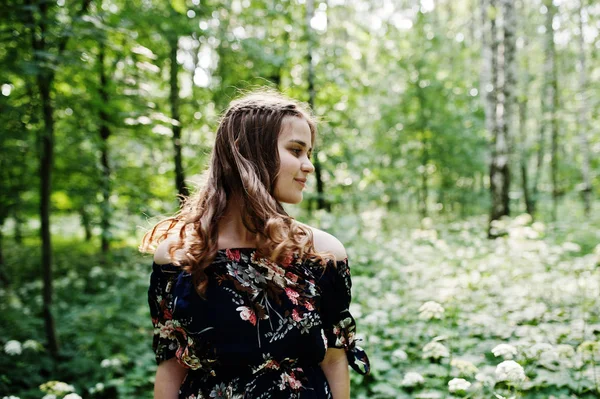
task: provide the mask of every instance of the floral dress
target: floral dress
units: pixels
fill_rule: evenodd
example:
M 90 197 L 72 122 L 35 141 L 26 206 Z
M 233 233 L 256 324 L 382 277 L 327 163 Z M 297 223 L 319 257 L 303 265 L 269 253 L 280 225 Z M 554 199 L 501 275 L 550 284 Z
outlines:
M 262 257 L 252 248 L 218 250 L 215 260 L 207 269 L 208 283 L 205 300 L 199 297 L 193 287 L 191 275 L 177 266 L 153 264 L 148 297 L 154 331 L 153 344 L 157 364 L 172 357 L 189 370 L 179 390 L 179 399 L 232 398 L 332 398 L 327 380 L 319 364 L 323 359 L 327 348 L 340 348 L 345 350 L 350 366 L 362 375 L 370 372 L 367 355 L 355 343 L 355 321 L 349 311 L 351 295 L 351 279 L 347 259 L 335 262 L 330 261 L 325 269 L 316 263 L 291 257 L 279 264 Z

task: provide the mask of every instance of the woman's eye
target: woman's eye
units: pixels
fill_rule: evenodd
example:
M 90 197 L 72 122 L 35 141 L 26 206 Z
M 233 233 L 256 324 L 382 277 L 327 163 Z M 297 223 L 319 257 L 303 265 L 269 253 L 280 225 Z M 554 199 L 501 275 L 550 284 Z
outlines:
M 292 149 L 292 152 L 296 154 L 296 155 L 300 155 L 302 152 L 302 150 L 300 149 Z

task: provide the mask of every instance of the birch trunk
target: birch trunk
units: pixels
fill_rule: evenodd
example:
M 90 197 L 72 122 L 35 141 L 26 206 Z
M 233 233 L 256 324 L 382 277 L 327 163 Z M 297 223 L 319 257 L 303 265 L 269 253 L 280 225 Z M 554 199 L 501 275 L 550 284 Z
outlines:
M 501 121 L 499 124 L 499 136 L 496 142 L 498 158 L 497 166 L 500 174 L 501 187 L 498 187 L 498 191 L 501 196 L 500 202 L 501 216 L 510 215 L 510 204 L 509 200 L 510 182 L 510 163 L 511 145 L 514 135 L 515 92 L 516 86 L 516 67 L 515 63 L 516 45 L 516 19 L 513 0 L 502 0 L 503 30 L 502 52 L 503 56 L 502 60 L 503 64 L 502 98 L 501 111 L 497 113 Z
M 506 134 L 505 105 L 504 72 L 504 50 L 504 44 L 500 41 L 497 30 L 497 20 L 496 16 L 498 11 L 496 0 L 490 0 L 484 15 L 486 19 L 484 27 L 489 26 L 489 36 L 490 52 L 486 54 L 488 58 L 489 68 L 491 75 L 489 80 L 486 84 L 486 127 L 491 137 L 490 182 L 491 205 L 490 214 L 490 222 L 488 228 L 488 235 L 491 239 L 496 236 L 491 227 L 493 221 L 509 214 L 508 193 L 509 178 L 508 161 L 508 138 Z
M 489 135 L 494 130 L 495 121 L 493 107 L 494 106 L 493 95 L 494 86 L 492 84 L 492 56 L 490 30 L 491 32 L 491 22 L 488 9 L 490 8 L 489 0 L 481 0 L 481 38 L 482 46 L 481 63 L 480 86 L 480 95 L 483 102 L 485 113 L 485 127 Z
M 545 121 L 549 124 L 551 140 L 551 172 L 552 194 L 552 221 L 557 219 L 557 204 L 560 191 L 558 184 L 558 122 L 556 114 L 558 106 L 558 88 L 555 45 L 554 40 L 554 35 L 553 20 L 556 13 L 556 8 L 553 4 L 552 0 L 545 0 L 545 5 L 547 9 L 546 20 L 546 46 L 547 63 L 546 78 L 549 79 L 548 84 L 547 100 L 551 100 L 548 106 L 547 118 Z
M 578 112 L 578 137 L 581 149 L 582 165 L 581 165 L 583 185 L 582 190 L 582 194 L 584 205 L 584 213 L 586 217 L 590 215 L 591 211 L 591 199 L 592 189 L 590 171 L 590 165 L 589 146 L 587 136 L 588 122 L 587 124 L 586 91 L 587 80 L 586 69 L 585 46 L 583 26 L 583 0 L 579 0 L 578 16 L 579 28 L 579 60 L 578 64 L 579 72 L 579 100 L 580 102 Z
M 519 118 L 519 162 L 522 188 L 526 211 L 529 214 L 533 217 L 534 212 L 529 184 L 529 173 L 528 169 L 529 153 L 529 145 L 527 131 L 528 109 L 528 97 L 530 77 L 529 70 L 529 63 L 527 55 L 527 40 L 525 34 L 523 37 L 523 46 L 522 51 L 524 60 L 523 77 L 521 85 L 521 94 L 518 102 Z

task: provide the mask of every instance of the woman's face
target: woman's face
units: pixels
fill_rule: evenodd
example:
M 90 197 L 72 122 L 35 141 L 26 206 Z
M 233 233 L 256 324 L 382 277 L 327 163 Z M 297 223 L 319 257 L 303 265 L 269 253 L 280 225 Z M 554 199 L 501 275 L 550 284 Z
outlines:
M 282 126 L 282 130 L 278 137 L 279 169 L 275 183 L 274 195 L 277 200 L 284 203 L 296 204 L 301 202 L 308 175 L 314 171 L 314 167 L 309 158 L 312 152 L 312 147 L 311 132 L 307 121 L 299 117 L 286 117 L 283 121 Z

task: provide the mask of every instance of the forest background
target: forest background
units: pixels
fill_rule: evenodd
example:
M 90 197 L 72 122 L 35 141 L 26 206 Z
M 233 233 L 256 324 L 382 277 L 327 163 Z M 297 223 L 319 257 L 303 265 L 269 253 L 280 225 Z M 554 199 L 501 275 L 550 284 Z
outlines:
M 0 398 L 150 398 L 155 367 L 150 347 L 152 330 L 145 298 L 151 260 L 135 252 L 142 234 L 161 216 L 177 211 L 179 195 L 195 190 L 206 167 L 220 113 L 241 91 L 269 86 L 308 103 L 320 119 L 318 141 L 314 156 L 316 170 L 301 205 L 287 208 L 294 217 L 334 233 L 346 246 L 354 274 L 353 309 L 374 371 L 367 377 L 352 375 L 353 398 L 526 397 L 596 397 L 600 392 L 600 271 L 600 219 L 597 215 L 600 160 L 600 4 L 590 0 L 232 0 L 135 0 L 13 0 L 0 6 L 0 343 Z

